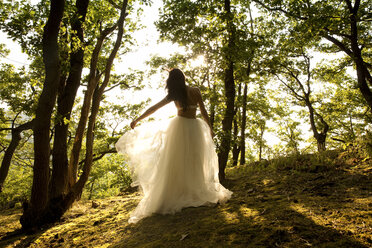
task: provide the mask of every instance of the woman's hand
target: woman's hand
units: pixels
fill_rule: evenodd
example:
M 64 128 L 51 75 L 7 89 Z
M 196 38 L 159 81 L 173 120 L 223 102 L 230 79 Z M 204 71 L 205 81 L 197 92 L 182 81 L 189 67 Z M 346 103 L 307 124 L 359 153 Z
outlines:
M 131 122 L 130 125 L 131 128 L 134 129 L 137 123 L 137 120 L 135 120 Z

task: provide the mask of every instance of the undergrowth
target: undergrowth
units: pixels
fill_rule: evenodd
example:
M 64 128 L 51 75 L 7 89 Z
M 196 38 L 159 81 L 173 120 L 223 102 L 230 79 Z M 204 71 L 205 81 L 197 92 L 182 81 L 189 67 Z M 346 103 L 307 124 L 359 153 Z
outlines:
M 21 209 L 9 209 L 0 213 L 0 247 L 338 247 L 372 247 L 372 206 L 371 185 L 372 173 L 371 158 L 365 153 L 355 150 L 355 146 L 346 146 L 344 150 L 328 151 L 321 154 L 294 155 L 227 169 L 228 179 L 225 183 L 226 187 L 233 191 L 233 196 L 226 204 L 185 209 L 174 215 L 154 215 L 142 220 L 136 224 L 128 224 L 129 215 L 138 203 L 141 197 L 139 193 L 135 192 L 116 197 L 91 201 L 87 200 L 78 202 L 66 213 L 61 221 L 29 234 L 13 232 L 20 228 L 19 219 Z

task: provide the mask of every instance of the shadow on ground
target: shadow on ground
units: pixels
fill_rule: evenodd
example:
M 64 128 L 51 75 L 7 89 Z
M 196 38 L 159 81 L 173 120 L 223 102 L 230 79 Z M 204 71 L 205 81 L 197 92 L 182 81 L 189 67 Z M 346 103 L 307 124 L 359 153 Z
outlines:
M 371 180 L 371 165 L 362 166 L 316 167 L 316 169 L 306 170 L 291 169 L 284 167 L 280 169 L 265 168 L 261 169 L 253 169 L 248 166 L 237 167 L 229 170 L 226 186 L 234 192 L 232 199 L 225 204 L 206 207 L 188 208 L 174 215 L 154 215 L 142 220 L 135 225 L 127 222 L 131 212 L 139 202 L 141 196 L 137 193 L 132 193 L 125 196 L 93 201 L 77 202 L 65 215 L 61 221 L 41 231 L 30 234 L 20 234 L 15 231 L 20 227 L 18 220 L 22 210 L 9 210 L 0 213 L 0 247 L 168 247 L 328 247 L 342 248 L 357 247 L 372 247 L 372 222 L 371 213 L 372 201 L 370 184 Z
M 226 186 L 234 192 L 233 198 L 226 204 L 213 207 L 189 208 L 173 216 L 153 216 L 143 220 L 134 225 L 129 225 L 118 234 L 122 236 L 121 241 L 109 247 L 346 247 L 371 247 L 371 200 L 368 186 L 371 181 L 371 174 L 356 173 L 342 169 L 323 168 L 321 172 L 278 171 L 268 170 L 232 173 Z

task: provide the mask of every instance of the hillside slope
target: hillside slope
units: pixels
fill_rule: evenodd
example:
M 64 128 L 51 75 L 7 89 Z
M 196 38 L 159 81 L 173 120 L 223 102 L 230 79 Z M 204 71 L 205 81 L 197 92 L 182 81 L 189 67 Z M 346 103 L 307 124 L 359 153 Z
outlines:
M 129 215 L 141 198 L 137 192 L 108 199 L 78 202 L 66 214 L 60 222 L 33 233 L 19 234 L 15 230 L 20 227 L 19 220 L 21 209 L 13 209 L 0 212 L 0 247 L 209 247 L 372 247 L 372 172 L 371 161 L 344 157 L 339 154 L 336 156 L 317 158 L 313 156 L 301 156 L 229 169 L 226 186 L 234 192 L 232 199 L 226 204 L 206 207 L 188 208 L 174 215 L 155 215 L 145 219 L 136 224 L 127 224 Z

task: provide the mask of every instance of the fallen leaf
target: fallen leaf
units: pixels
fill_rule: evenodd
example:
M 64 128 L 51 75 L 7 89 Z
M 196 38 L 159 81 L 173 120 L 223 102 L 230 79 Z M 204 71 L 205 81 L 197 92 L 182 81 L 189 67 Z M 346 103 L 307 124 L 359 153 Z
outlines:
M 180 236 L 182 237 L 181 238 L 180 241 L 184 240 L 187 236 L 188 237 L 189 234 L 184 234 Z

